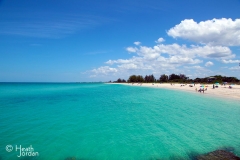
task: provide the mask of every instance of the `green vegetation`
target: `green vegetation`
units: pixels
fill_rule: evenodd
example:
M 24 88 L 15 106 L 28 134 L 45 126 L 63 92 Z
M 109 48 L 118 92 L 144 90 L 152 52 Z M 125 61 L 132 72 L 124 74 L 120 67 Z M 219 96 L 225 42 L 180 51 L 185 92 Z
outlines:
M 127 81 L 123 79 L 121 79 L 120 78 L 115 82 L 120 83 L 125 83 Z
M 153 74 L 151 75 L 146 75 L 144 79 L 143 76 L 139 75 L 132 75 L 129 77 L 127 81 L 123 79 L 120 78 L 116 81 L 113 82 L 120 83 L 127 83 L 125 82 L 132 83 L 152 83 L 156 82 L 163 83 L 184 83 L 224 83 L 222 82 L 240 83 L 240 80 L 235 77 L 229 77 L 218 75 L 202 78 L 188 79 L 190 78 L 185 76 L 187 75 L 182 74 L 176 75 L 178 74 L 172 74 L 168 76 L 169 75 L 164 74 L 160 75 L 161 76 L 157 79 L 155 78 Z
M 144 80 L 142 76 L 141 75 L 135 76 L 137 75 L 131 75 L 128 80 L 128 82 L 144 82 Z

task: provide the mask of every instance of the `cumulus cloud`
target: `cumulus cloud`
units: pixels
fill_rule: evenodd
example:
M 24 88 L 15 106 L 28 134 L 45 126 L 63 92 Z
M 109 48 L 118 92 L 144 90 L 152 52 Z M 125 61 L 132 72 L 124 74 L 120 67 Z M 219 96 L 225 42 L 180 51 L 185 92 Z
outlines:
M 119 60 L 110 60 L 106 62 L 106 64 L 110 64 L 111 65 L 115 63 L 119 63 L 123 64 L 126 63 L 131 63 L 131 60 L 125 59 L 126 60 L 122 59 L 117 59 Z
M 240 67 L 239 66 L 237 67 L 238 66 L 229 68 L 231 70 L 240 71 Z
M 142 43 L 138 41 L 133 43 L 138 46 L 139 45 Z
M 179 24 L 167 31 L 167 34 L 175 38 L 181 38 L 190 40 L 199 43 L 212 45 L 233 46 L 240 46 L 240 19 L 233 20 L 231 19 L 221 18 L 223 19 L 215 19 L 204 21 L 202 21 L 198 23 L 196 22 L 192 19 L 186 19 L 184 20 Z
M 109 60 L 105 62 L 108 66 L 100 67 L 96 69 L 92 70 L 92 73 L 99 74 L 114 74 L 118 72 L 118 74 L 126 73 L 132 70 L 139 71 L 151 71 L 151 73 L 156 73 L 160 71 L 165 71 L 176 70 L 178 67 L 183 66 L 190 65 L 189 69 L 203 70 L 204 68 L 196 64 L 200 64 L 204 61 L 201 59 L 213 59 L 226 62 L 230 62 L 231 58 L 235 57 L 235 56 L 228 47 L 220 46 L 211 46 L 207 45 L 203 46 L 193 45 L 190 46 L 173 43 L 174 44 L 158 44 L 152 47 L 144 46 L 130 47 L 126 48 L 127 51 L 136 55 L 132 57 L 127 59 Z M 209 66 L 213 65 L 212 61 L 208 61 L 204 66 Z M 108 67 L 115 64 L 115 68 Z M 190 66 L 194 64 L 196 66 Z
M 205 76 L 210 75 L 214 73 L 210 70 L 206 68 L 199 65 L 195 65 L 193 66 L 184 66 L 184 70 L 183 73 L 186 73 L 188 70 L 188 73 L 192 74 L 187 76 L 196 77 L 207 77 Z
M 185 66 L 184 68 L 197 70 L 200 71 L 205 71 L 206 69 L 205 68 L 198 65 L 194 65 L 196 66 Z
M 120 69 L 125 69 L 129 70 L 134 69 L 138 69 L 138 66 L 136 64 L 132 63 L 125 63 L 127 64 L 122 64 L 118 66 Z
M 136 52 L 137 49 L 134 47 L 128 47 L 125 49 L 129 52 L 134 52 L 132 53 Z
M 192 45 L 189 47 L 188 47 L 185 45 L 180 45 L 175 43 L 169 45 L 159 44 L 153 47 L 140 46 L 139 48 L 128 47 L 127 50 L 127 51 L 131 52 L 136 53 L 140 56 L 145 56 L 143 57 L 151 59 L 159 58 L 157 57 L 161 54 L 176 55 L 180 55 L 186 57 L 190 57 L 192 58 L 197 56 L 198 57 L 207 58 L 230 59 L 235 57 L 235 56 L 228 47 L 218 46 L 207 46 L 209 45 L 202 46 L 198 46 Z
M 208 67 L 214 65 L 213 62 L 209 61 L 205 63 L 205 66 Z
M 156 43 L 161 43 L 165 41 L 163 38 L 159 38 L 156 42 L 155 40 Z
M 202 61 L 198 59 L 194 59 L 187 57 L 176 56 L 172 56 L 168 59 L 165 60 L 167 60 L 169 64 L 181 64 L 179 65 L 184 64 L 197 64 L 202 62 Z
M 231 63 L 240 63 L 240 60 L 227 60 L 223 59 L 222 62 L 226 64 Z
M 110 73 L 116 73 L 118 70 L 116 68 L 112 68 L 108 66 L 104 66 L 100 67 L 96 69 L 91 70 L 91 72 L 97 74 L 101 74 L 108 75 Z
M 152 73 L 156 74 L 171 73 L 179 73 L 192 74 L 197 76 L 214 73 L 206 68 L 215 64 L 211 61 L 213 60 L 219 61 L 226 64 L 231 63 L 240 63 L 240 60 L 234 60 L 235 56 L 232 52 L 229 46 L 235 46 L 240 45 L 240 19 L 233 20 L 221 18 L 223 19 L 216 19 L 200 22 L 198 23 L 193 20 L 186 20 L 167 31 L 168 35 L 178 39 L 178 37 L 190 40 L 202 44 L 188 45 L 181 45 L 176 43 L 168 44 L 163 44 L 164 40 L 163 38 L 159 38 L 154 46 L 142 46 L 140 42 L 136 41 L 133 46 L 127 47 L 126 51 L 134 55 L 132 57 L 125 59 L 118 59 L 106 61 L 107 66 L 100 67 L 91 71 L 95 75 L 99 74 L 106 75 L 110 74 L 122 76 L 132 74 L 148 74 Z M 238 68 L 227 68 L 235 71 Z M 201 64 L 206 60 L 206 64 Z

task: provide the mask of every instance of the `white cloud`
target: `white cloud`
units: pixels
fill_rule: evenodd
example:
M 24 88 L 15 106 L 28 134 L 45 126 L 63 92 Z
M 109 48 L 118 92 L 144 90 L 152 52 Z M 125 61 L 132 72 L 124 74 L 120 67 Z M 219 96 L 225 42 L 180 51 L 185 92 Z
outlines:
M 129 64 L 122 64 L 118 66 L 120 69 L 128 69 L 126 70 L 134 69 L 138 69 L 138 66 L 137 65 L 132 63 L 127 63 Z
M 228 47 L 218 46 L 207 46 L 209 45 L 203 46 L 197 46 L 193 45 L 189 47 L 188 47 L 185 45 L 180 45 L 175 43 L 169 45 L 159 44 L 153 47 L 140 46 L 139 48 L 135 48 L 129 47 L 128 46 L 127 51 L 136 52 L 139 56 L 143 56 L 146 58 L 156 58 L 161 55 L 159 54 L 177 55 L 181 55 L 185 57 L 190 57 L 192 58 L 197 57 L 208 58 L 227 59 L 234 58 L 235 56 Z
M 231 63 L 240 63 L 240 60 L 222 60 L 222 62 L 226 64 Z
M 137 49 L 133 47 L 127 47 L 127 49 L 125 49 L 129 52 L 133 52 L 132 53 L 136 52 Z
M 197 65 L 193 65 L 195 66 L 184 66 L 185 69 L 184 68 L 183 73 L 190 73 L 192 75 L 187 75 L 192 78 L 195 77 L 195 78 L 198 77 L 205 77 L 213 74 L 213 73 L 212 71 L 207 69 L 204 67 Z M 187 69 L 189 69 L 188 72 L 185 70 Z
M 213 62 L 209 61 L 205 63 L 205 66 L 208 67 L 214 65 Z
M 203 62 L 201 60 L 197 59 L 193 59 L 188 57 L 176 56 L 171 56 L 168 60 L 170 64 L 181 64 L 179 65 L 188 64 L 197 64 Z
M 187 68 L 190 70 L 197 70 L 200 72 L 197 74 L 201 74 L 200 71 L 206 71 L 203 67 L 199 66 L 190 66 L 193 65 L 200 64 L 203 62 L 202 58 L 206 59 L 227 60 L 235 56 L 228 47 L 218 46 L 210 46 L 206 45 L 204 46 L 200 46 L 190 45 L 192 46 L 180 45 L 175 43 L 173 44 L 167 44 L 169 45 L 162 44 L 158 44 L 152 47 L 144 46 L 130 47 L 126 48 L 127 51 L 135 54 L 136 55 L 128 59 L 109 60 L 105 63 L 109 65 L 109 66 L 100 67 L 97 69 L 92 70 L 92 73 L 97 74 L 118 74 L 121 76 L 122 74 L 132 72 L 132 71 L 144 73 L 144 72 L 149 73 L 158 73 L 161 71 L 167 72 L 172 71 L 172 72 L 176 71 L 178 67 L 187 65 L 191 67 Z M 205 64 L 206 67 L 214 64 L 210 61 Z M 111 65 L 116 65 L 115 68 L 108 67 Z
M 117 59 L 119 60 L 110 60 L 106 62 L 106 64 L 110 64 L 111 65 L 115 63 L 123 63 L 121 64 L 127 63 L 131 63 L 131 60 L 127 60 L 126 58 L 126 60 L 122 59 Z
M 138 46 L 139 45 L 142 43 L 138 41 L 133 43 Z
M 240 66 L 238 66 L 229 68 L 231 70 L 239 70 L 240 72 Z
M 205 69 L 205 68 L 198 65 L 194 65 L 196 66 L 185 66 L 184 68 L 190 69 L 194 69 L 200 71 L 206 70 Z
M 91 72 L 97 74 L 101 74 L 108 75 L 110 73 L 116 73 L 118 70 L 116 68 L 112 68 L 108 66 L 104 66 L 100 67 L 96 69 L 91 70 Z M 92 76 L 94 76 L 93 74 Z
M 165 41 L 163 38 L 159 38 L 156 42 L 155 40 L 156 43 L 161 43 Z
M 192 19 L 186 19 L 184 20 L 179 24 L 169 30 L 168 30 L 167 34 L 175 38 L 181 38 L 190 40 L 199 43 L 212 45 L 233 46 L 240 46 L 240 19 L 236 19 L 235 21 L 231 19 L 221 18 L 223 19 L 215 19 L 204 21 L 202 21 L 198 23 L 196 22 Z
M 150 73 L 158 74 L 181 73 L 193 75 L 197 77 L 202 76 L 208 76 L 214 72 L 205 68 L 215 64 L 210 60 L 216 60 L 225 63 L 240 63 L 240 60 L 234 60 L 236 55 L 232 53 L 231 49 L 227 46 L 240 45 L 240 19 L 233 20 L 224 18 L 222 19 L 215 19 L 197 23 L 192 20 L 185 20 L 168 31 L 168 35 L 177 38 L 178 37 L 191 40 L 201 44 L 189 45 L 181 45 L 176 43 L 170 44 L 163 44 L 164 40 L 163 38 L 159 38 L 156 42 L 157 44 L 153 46 L 142 46 L 140 42 L 134 42 L 135 46 L 126 47 L 127 52 L 134 54 L 131 58 L 123 59 L 109 60 L 105 63 L 109 66 L 100 67 L 91 71 L 93 73 L 106 75 L 108 74 L 120 76 L 134 74 L 152 74 Z M 202 64 L 204 60 L 208 61 L 204 64 Z M 237 69 L 232 67 L 231 70 L 235 70 Z M 110 66 L 114 66 L 116 68 L 111 68 Z

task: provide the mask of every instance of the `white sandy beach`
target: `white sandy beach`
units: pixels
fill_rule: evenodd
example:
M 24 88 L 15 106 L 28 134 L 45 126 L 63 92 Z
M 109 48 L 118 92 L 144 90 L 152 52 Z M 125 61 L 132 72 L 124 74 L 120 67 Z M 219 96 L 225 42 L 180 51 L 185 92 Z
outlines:
M 206 84 L 208 85 L 207 90 L 203 93 L 202 91 L 201 93 L 197 91 L 196 92 L 196 87 L 198 91 L 201 85 L 202 84 L 195 84 L 195 86 L 191 87 L 189 87 L 189 84 L 188 84 L 184 86 L 180 86 L 183 84 L 178 84 L 176 83 L 172 85 L 169 83 L 161 83 L 163 84 L 157 83 L 120 83 L 122 84 L 131 86 L 150 87 L 159 88 L 172 89 L 185 91 L 192 92 L 198 94 L 213 96 L 216 96 L 221 98 L 225 98 L 239 100 L 240 102 L 240 85 L 234 85 L 230 90 L 229 85 L 222 86 L 224 85 L 219 85 L 218 88 L 214 88 L 213 90 L 213 85 L 211 84 Z

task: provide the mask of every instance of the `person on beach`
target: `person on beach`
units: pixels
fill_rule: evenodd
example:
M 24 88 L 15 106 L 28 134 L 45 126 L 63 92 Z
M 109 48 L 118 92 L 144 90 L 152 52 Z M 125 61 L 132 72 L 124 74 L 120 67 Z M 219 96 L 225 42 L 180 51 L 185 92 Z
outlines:
M 197 88 L 195 88 L 196 93 L 197 92 Z

